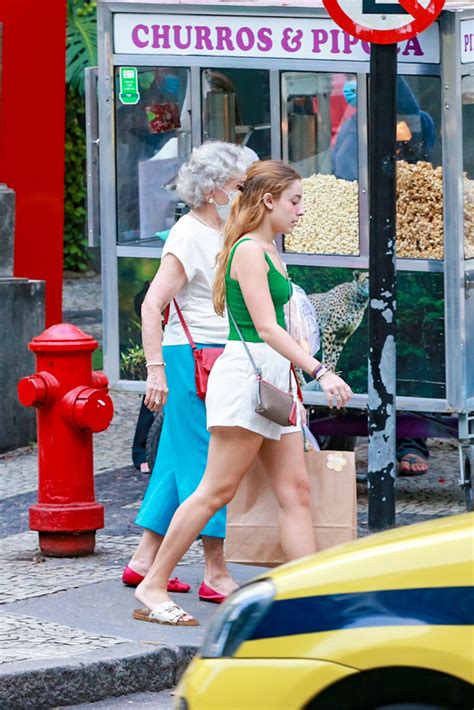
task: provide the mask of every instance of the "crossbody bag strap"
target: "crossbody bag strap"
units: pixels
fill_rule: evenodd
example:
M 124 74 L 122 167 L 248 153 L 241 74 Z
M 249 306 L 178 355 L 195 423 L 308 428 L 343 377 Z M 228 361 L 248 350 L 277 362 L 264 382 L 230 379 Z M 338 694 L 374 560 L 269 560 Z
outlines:
M 262 378 L 262 371 L 258 368 L 247 344 L 243 337 L 241 332 L 238 326 L 228 305 L 227 306 L 227 310 L 234 326 L 247 354 L 250 361 L 255 372 L 257 378 Z
M 291 283 L 286 270 L 287 275 L 288 291 L 288 311 L 289 315 L 288 332 L 290 335 L 291 331 L 291 298 L 292 292 Z M 289 392 L 292 392 L 292 368 L 294 372 L 294 364 L 290 362 L 289 375 Z M 296 378 L 296 372 L 294 373 Z M 298 384 L 297 378 L 296 380 L 297 384 Z
M 187 338 L 193 350 L 197 350 L 196 344 L 194 342 L 191 335 L 183 316 L 180 308 L 177 302 L 174 298 L 173 303 L 177 314 Z

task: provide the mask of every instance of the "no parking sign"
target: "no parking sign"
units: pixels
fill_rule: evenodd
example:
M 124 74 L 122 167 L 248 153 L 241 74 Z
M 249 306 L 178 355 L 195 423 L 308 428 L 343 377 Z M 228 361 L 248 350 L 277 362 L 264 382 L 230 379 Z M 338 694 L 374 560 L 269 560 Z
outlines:
M 409 39 L 428 28 L 440 14 L 445 4 L 445 0 L 323 0 L 325 7 L 333 19 L 348 33 L 362 40 L 377 44 L 390 44 Z

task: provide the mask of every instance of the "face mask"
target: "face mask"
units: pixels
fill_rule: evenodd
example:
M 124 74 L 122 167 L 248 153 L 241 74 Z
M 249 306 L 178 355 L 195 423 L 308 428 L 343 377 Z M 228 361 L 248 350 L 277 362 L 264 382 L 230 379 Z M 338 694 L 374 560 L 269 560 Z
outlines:
M 178 94 L 180 86 L 180 81 L 178 77 L 174 75 L 170 74 L 166 74 L 164 77 L 164 86 L 165 92 L 174 95 Z
M 355 107 L 357 106 L 357 83 L 354 79 L 350 81 L 346 81 L 343 88 L 344 97 L 349 105 Z
M 226 203 L 221 205 L 218 204 L 214 201 L 213 203 L 221 221 L 226 221 L 230 213 L 231 207 L 233 201 L 237 195 L 237 191 L 233 191 L 229 193 L 224 189 L 219 187 L 218 189 L 225 193 L 228 199 Z

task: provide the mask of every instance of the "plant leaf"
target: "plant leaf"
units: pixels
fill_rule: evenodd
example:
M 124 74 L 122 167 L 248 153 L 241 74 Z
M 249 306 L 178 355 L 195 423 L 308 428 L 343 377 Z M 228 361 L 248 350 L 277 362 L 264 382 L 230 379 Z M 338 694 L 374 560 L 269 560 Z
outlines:
M 78 14 L 78 10 L 82 10 L 84 6 L 72 0 L 68 0 L 68 17 L 66 43 L 66 81 L 70 88 L 76 91 L 82 96 L 84 95 L 84 71 L 86 67 L 97 65 L 97 27 L 95 9 L 91 6 L 92 10 L 86 14 Z

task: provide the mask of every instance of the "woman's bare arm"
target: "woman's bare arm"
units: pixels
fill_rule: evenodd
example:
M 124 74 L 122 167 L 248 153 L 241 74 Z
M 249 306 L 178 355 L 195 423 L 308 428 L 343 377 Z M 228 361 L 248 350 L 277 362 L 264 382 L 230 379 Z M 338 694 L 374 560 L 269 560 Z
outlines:
M 238 247 L 233 258 L 231 275 L 238 280 L 247 307 L 259 336 L 269 345 L 279 353 L 311 375 L 320 362 L 309 354 L 278 324 L 267 280 L 268 266 L 262 248 L 254 242 L 246 241 Z M 333 397 L 337 396 L 337 406 L 344 406 L 352 394 L 351 390 L 341 378 L 333 374 L 324 377 L 320 383 L 321 387 L 325 392 L 328 399 L 329 406 L 333 406 Z
M 179 292 L 187 281 L 184 269 L 180 261 L 172 254 L 167 254 L 164 258 L 156 275 L 151 283 L 142 305 L 142 340 L 147 363 L 163 362 L 162 343 L 163 332 L 162 323 L 162 312 L 171 301 Z M 152 411 L 158 411 L 166 402 L 168 392 L 165 367 L 157 365 L 152 365 L 147 368 L 148 372 L 145 405 Z

